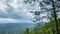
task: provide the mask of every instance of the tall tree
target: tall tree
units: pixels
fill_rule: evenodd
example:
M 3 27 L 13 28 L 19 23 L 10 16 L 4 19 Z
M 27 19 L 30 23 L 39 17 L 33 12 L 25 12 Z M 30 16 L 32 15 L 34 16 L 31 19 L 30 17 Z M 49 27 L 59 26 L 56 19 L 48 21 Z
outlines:
M 31 4 L 31 6 L 35 6 L 34 5 L 36 2 L 40 5 L 38 5 L 40 8 L 39 7 L 40 11 L 31 11 L 29 12 L 34 13 L 35 17 L 33 17 L 37 20 L 33 22 L 39 21 L 41 21 L 39 20 L 44 18 L 51 19 L 56 20 L 54 21 L 56 34 L 59 34 L 58 29 L 58 28 L 57 15 L 59 13 L 56 13 L 60 11 L 59 8 L 60 10 L 60 0 L 26 0 L 23 2 Z M 47 11 L 47 15 L 42 17 L 42 18 L 39 17 L 40 14 L 42 14 L 46 13 Z
M 53 7 L 54 12 L 53 10 L 54 13 L 54 17 L 56 28 L 56 34 L 59 34 L 58 29 L 58 27 L 57 16 L 55 9 L 54 1 L 52 1 L 53 5 L 52 3 Z

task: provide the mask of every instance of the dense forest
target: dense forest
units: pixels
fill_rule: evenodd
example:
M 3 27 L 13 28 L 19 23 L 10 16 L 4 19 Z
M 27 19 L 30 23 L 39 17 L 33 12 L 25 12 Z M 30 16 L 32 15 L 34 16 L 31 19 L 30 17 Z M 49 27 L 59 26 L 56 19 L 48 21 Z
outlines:
M 55 34 L 55 25 L 53 20 L 49 20 L 51 21 L 44 24 L 46 25 L 42 26 L 40 27 L 42 28 L 38 28 L 38 26 L 35 28 L 31 30 L 28 28 L 27 27 L 24 33 L 25 34 Z M 60 34 L 60 19 L 58 19 L 58 24 L 59 34 Z M 36 29 L 37 28 L 39 29 Z M 35 29 L 35 30 L 34 31 L 34 29 Z

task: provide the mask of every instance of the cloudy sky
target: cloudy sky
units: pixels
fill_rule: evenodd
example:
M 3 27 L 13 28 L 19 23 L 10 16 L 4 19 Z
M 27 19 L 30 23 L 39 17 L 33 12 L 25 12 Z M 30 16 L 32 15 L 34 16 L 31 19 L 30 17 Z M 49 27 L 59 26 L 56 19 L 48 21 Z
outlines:
M 39 7 L 36 6 L 39 4 L 37 4 L 34 6 L 29 6 L 31 5 L 27 3 L 26 5 L 23 1 L 24 0 L 0 0 L 0 23 L 16 23 L 27 22 L 32 23 L 32 18 L 33 20 L 34 15 L 29 12 L 29 10 L 39 10 Z
M 33 18 L 32 14 L 30 14 L 29 10 L 31 9 L 29 5 L 30 4 L 24 4 L 23 0 L 0 0 L 0 23 L 4 22 L 2 23 L 14 22 L 14 23 L 19 22 L 30 22 Z M 28 6 L 27 7 L 27 5 L 28 5 Z

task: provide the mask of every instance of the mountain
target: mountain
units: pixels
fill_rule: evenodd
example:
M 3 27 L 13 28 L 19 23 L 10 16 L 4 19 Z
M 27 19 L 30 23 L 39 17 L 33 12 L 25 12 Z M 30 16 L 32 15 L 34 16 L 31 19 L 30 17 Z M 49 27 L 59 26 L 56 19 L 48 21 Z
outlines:
M 0 24 L 0 34 L 8 34 L 6 33 L 11 34 L 23 34 L 23 33 L 27 27 L 30 29 L 32 28 L 34 30 L 39 29 L 39 27 L 41 27 L 45 24 L 43 23 L 39 23 L 41 22 L 37 23 L 4 23 Z
M 7 30 L 5 29 L 9 30 L 7 29 L 11 30 L 9 29 L 14 28 L 16 29 L 18 28 L 22 29 L 30 26 L 34 24 L 30 23 L 6 23 L 4 24 L 0 24 L 0 29 L 3 30 Z
M 2 23 L 4 24 L 0 24 L 0 34 L 4 31 L 5 32 L 9 32 L 11 34 L 15 33 L 13 32 L 17 32 L 21 33 L 28 27 L 29 28 L 33 28 L 31 27 L 35 24 L 31 23 Z M 3 34 L 5 34 L 4 32 Z M 2 32 L 1 33 L 1 31 L 2 31 Z

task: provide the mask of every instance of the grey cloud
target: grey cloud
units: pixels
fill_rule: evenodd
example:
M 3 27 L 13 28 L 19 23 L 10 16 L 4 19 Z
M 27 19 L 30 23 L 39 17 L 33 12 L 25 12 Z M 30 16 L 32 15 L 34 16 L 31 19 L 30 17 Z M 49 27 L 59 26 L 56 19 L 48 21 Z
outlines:
M 8 18 L 8 15 L 0 10 L 0 18 Z
M 4 11 L 0 11 L 0 18 L 7 18 L 20 19 L 31 19 L 31 17 L 26 15 L 28 13 L 29 5 L 27 8 L 27 4 L 25 7 L 24 4 L 22 3 L 24 5 L 21 6 L 17 6 L 19 7 L 15 9 L 15 8 L 8 3 L 9 1 L 10 3 L 10 0 L 8 1 L 4 1 L 6 6 L 8 7 L 5 12 L 6 12 L 8 13 L 4 13 Z M 27 9 L 27 11 L 25 11 L 22 9 Z M 12 1 L 11 0 L 11 2 L 12 2 Z

